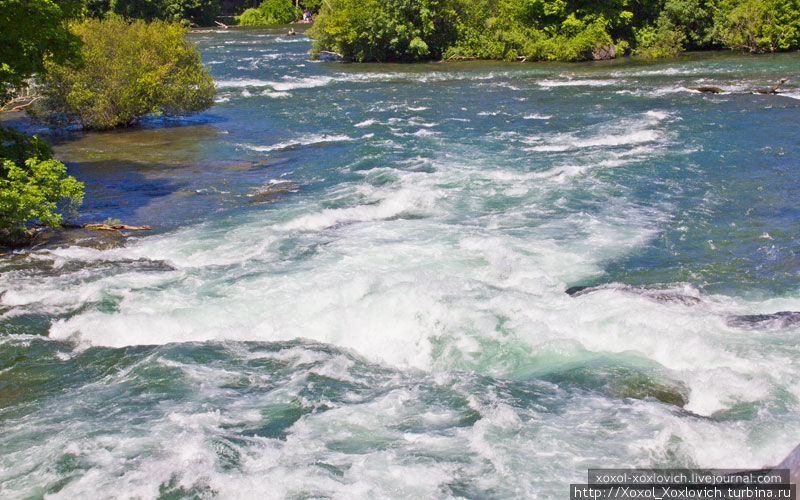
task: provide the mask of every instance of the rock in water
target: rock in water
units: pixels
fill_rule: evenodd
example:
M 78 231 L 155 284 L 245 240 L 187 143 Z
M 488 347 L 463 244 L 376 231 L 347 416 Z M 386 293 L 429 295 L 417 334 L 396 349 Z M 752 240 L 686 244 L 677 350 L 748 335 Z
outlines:
M 800 324 L 800 312 L 794 311 L 782 311 L 770 314 L 735 315 L 727 317 L 727 323 L 729 326 L 748 329 L 765 328 L 786 328 L 795 325 Z
M 567 289 L 566 293 L 571 296 L 575 297 L 602 290 L 616 290 L 625 293 L 642 296 L 660 302 L 680 303 L 688 306 L 695 305 L 702 301 L 699 297 L 673 290 L 648 289 L 643 287 L 635 287 L 620 283 L 608 283 L 603 285 L 591 286 L 574 286 Z
M 800 480 L 800 445 L 797 445 L 790 453 L 775 469 L 788 469 L 790 474 L 790 482 L 797 485 Z
M 613 357 L 598 357 L 586 361 L 580 365 L 554 371 L 544 375 L 542 379 L 559 385 L 576 387 L 587 390 L 596 391 L 614 397 L 640 399 L 652 398 L 662 402 L 680 407 L 684 407 L 688 403 L 689 389 L 680 382 L 671 379 L 663 373 L 664 370 L 658 367 L 644 367 L 634 366 Z
M 712 86 L 701 86 L 697 87 L 685 87 L 688 89 L 697 91 L 703 93 L 710 93 L 717 94 L 723 92 L 721 91 L 723 90 L 718 87 Z
M 606 45 L 598 45 L 593 48 L 592 52 L 592 56 L 593 60 L 610 60 L 616 58 L 616 52 L 615 48 L 613 44 L 608 44 Z

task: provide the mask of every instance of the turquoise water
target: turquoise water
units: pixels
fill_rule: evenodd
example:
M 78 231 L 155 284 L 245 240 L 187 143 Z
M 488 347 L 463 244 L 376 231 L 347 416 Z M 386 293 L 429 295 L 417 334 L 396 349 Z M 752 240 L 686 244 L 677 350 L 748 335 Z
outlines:
M 308 60 L 308 40 L 267 30 L 201 32 L 192 35 L 218 85 L 217 104 L 206 113 L 184 120 L 151 121 L 135 131 L 57 136 L 56 153 L 88 187 L 83 220 L 116 219 L 155 226 L 153 233 L 132 235 L 124 247 L 104 250 L 72 246 L 4 256 L 0 261 L 0 489 L 9 498 L 205 498 L 565 498 L 569 483 L 585 480 L 587 468 L 648 466 L 757 467 L 776 463 L 800 441 L 798 324 L 790 321 L 735 321 L 737 316 L 800 310 L 797 191 L 800 186 L 800 53 L 753 57 L 725 53 L 697 54 L 659 64 L 628 61 L 587 64 L 434 63 L 421 65 L 352 65 Z M 791 78 L 782 95 L 762 97 L 745 91 L 769 86 L 785 75 Z M 683 87 L 708 84 L 723 87 L 724 94 L 705 96 Z M 604 285 L 570 297 L 567 287 Z

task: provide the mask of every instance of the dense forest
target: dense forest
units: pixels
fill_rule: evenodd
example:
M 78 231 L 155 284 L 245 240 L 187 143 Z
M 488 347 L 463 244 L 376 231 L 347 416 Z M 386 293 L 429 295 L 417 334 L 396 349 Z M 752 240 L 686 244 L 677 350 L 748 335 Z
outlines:
M 308 33 L 314 41 L 312 56 L 331 51 L 353 61 L 413 61 L 435 59 L 559 60 L 572 61 L 605 58 L 629 54 L 650 58 L 672 57 L 686 50 L 730 49 L 759 53 L 797 49 L 800 44 L 800 0 L 607 0 L 596 2 L 578 0 L 262 0 L 89 0 L 86 13 L 91 17 L 115 17 L 150 20 L 187 21 L 200 26 L 213 25 L 216 17 L 222 15 L 237 16 L 238 24 L 254 26 L 284 24 L 298 20 L 305 8 L 314 13 L 315 25 Z
M 430 59 L 471 58 L 517 60 L 555 60 L 572 61 L 611 57 L 630 53 L 651 58 L 674 56 L 685 50 L 727 48 L 758 53 L 797 49 L 800 44 L 800 0 L 607 0 L 596 2 L 576 0 L 331 0 L 323 5 L 309 34 L 314 39 L 313 54 L 330 51 L 354 61 L 412 61 Z

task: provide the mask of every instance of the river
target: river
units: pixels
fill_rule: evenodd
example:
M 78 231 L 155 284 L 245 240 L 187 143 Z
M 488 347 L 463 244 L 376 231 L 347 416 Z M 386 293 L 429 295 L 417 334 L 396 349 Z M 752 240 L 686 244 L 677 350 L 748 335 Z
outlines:
M 758 316 L 800 309 L 800 73 L 800 53 L 759 56 L 703 52 L 664 62 L 619 61 L 580 64 L 458 63 L 355 65 L 308 59 L 309 40 L 273 30 L 210 30 L 191 34 L 218 86 L 217 104 L 205 113 L 181 120 L 150 120 L 137 130 L 57 136 L 55 153 L 87 187 L 82 221 L 118 218 L 128 224 L 152 224 L 154 232 L 132 234 L 120 248 L 61 247 L 6 255 L 0 259 L 0 485 L 5 498 L 566 498 L 569 483 L 584 482 L 589 467 L 759 467 L 776 463 L 800 441 L 800 316 Z M 786 76 L 790 79 L 781 95 L 750 94 Z M 726 91 L 715 96 L 688 90 L 692 85 L 717 85 Z M 577 285 L 594 287 L 570 295 L 564 291 Z

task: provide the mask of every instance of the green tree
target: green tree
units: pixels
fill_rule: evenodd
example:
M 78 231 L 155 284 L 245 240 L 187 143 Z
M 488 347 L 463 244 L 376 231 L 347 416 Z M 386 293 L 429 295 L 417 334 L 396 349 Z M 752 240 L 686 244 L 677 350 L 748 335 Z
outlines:
M 237 19 L 240 25 L 251 26 L 261 26 L 285 24 L 295 21 L 301 15 L 301 11 L 296 8 L 292 0 L 265 0 L 256 8 L 251 8 L 244 11 Z
M 160 20 L 178 22 L 186 20 L 205 26 L 212 25 L 215 17 L 219 14 L 220 2 L 216 0 L 109 0 L 108 9 L 114 15 L 129 19 L 142 19 L 147 21 Z
M 17 238 L 27 227 L 32 222 L 55 227 L 59 226 L 65 214 L 72 214 L 83 199 L 83 184 L 66 174 L 66 167 L 60 162 L 50 159 L 29 158 L 21 167 L 11 160 L 3 160 L 0 179 L 0 233 L 6 240 Z
M 101 20 L 88 19 L 71 27 L 84 43 L 81 52 L 84 64 L 79 68 L 47 62 L 46 72 L 41 78 L 43 99 L 38 102 L 33 114 L 53 123 L 76 122 L 86 129 L 105 129 L 130 125 L 147 115 L 179 116 L 206 109 L 212 105 L 215 91 L 211 76 L 202 66 L 199 55 L 195 48 L 185 37 L 186 29 L 179 24 L 156 21 L 149 23 L 139 20 L 131 22 L 117 19 Z
M 410 61 L 440 58 L 446 48 L 456 40 L 457 34 L 456 26 L 457 20 L 456 13 L 446 0 L 334 0 L 320 11 L 309 34 L 314 40 L 312 55 L 318 55 L 321 50 L 330 50 L 340 53 L 347 58 L 358 61 Z
M 735 49 L 757 53 L 796 49 L 800 47 L 800 0 L 720 0 L 714 18 L 713 37 L 726 46 Z
M 68 20 L 82 15 L 84 5 L 82 0 L 0 0 L 0 104 L 6 99 L 11 89 L 23 86 L 26 79 L 43 70 L 45 61 L 53 61 L 60 64 L 75 63 L 79 58 L 80 39 L 67 29 Z

